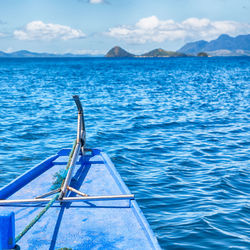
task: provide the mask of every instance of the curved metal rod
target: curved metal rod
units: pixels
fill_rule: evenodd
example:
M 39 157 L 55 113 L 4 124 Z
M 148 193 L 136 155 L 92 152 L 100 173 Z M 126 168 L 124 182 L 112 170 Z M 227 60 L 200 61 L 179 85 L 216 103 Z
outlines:
M 77 142 L 79 142 L 81 143 L 82 153 L 84 153 L 84 147 L 86 143 L 86 132 L 85 128 L 84 115 L 82 105 L 80 99 L 78 95 L 74 95 L 73 98 L 76 104 L 78 111 L 78 123 L 77 138 Z
M 78 110 L 79 113 L 83 113 L 83 109 L 78 95 L 73 95 L 73 98 L 77 106 Z
M 86 134 L 85 129 L 82 106 L 80 101 L 79 96 L 75 95 L 74 94 L 73 98 L 75 102 L 78 109 L 78 121 L 77 136 L 76 145 L 73 150 L 72 158 L 70 159 L 69 160 L 69 166 L 66 178 L 63 180 L 60 194 L 59 199 L 61 199 L 65 196 L 67 195 L 67 188 L 70 184 L 74 170 L 76 163 L 78 157 L 80 153 L 80 150 L 84 155 L 84 150 Z

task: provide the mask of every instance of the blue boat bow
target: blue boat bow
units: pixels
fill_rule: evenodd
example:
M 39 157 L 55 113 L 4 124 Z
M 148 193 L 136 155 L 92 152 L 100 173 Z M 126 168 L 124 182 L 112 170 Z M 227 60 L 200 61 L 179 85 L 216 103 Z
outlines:
M 0 249 L 10 249 L 18 246 L 22 249 L 58 249 L 62 248 L 73 249 L 161 249 L 148 223 L 129 190 L 120 177 L 109 157 L 102 150 L 85 148 L 85 129 L 82 109 L 79 98 L 74 96 L 78 109 L 78 128 L 77 139 L 72 151 L 68 149 L 62 149 L 55 155 L 50 157 L 4 187 L 0 191 Z

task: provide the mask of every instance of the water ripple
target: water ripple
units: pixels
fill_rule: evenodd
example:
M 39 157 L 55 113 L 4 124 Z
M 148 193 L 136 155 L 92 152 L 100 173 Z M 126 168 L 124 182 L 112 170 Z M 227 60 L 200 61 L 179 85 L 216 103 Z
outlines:
M 157 236 L 162 247 L 168 249 L 249 249 L 250 235 L 250 210 L 249 199 L 250 181 L 249 156 L 250 134 L 249 115 L 250 91 L 250 58 L 188 58 L 150 59 L 89 59 L 0 59 L 0 186 L 4 185 L 45 158 L 55 153 L 63 147 L 70 147 L 76 135 L 76 113 L 71 94 L 80 94 L 83 103 L 86 119 L 88 147 L 101 147 L 109 154 L 122 177 L 133 193 Z

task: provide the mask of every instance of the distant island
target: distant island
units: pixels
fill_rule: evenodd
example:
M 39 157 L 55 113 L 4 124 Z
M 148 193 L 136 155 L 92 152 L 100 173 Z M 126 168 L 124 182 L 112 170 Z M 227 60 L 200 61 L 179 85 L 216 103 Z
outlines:
M 43 53 L 32 52 L 27 50 L 21 50 L 19 51 L 8 53 L 0 51 L 0 58 L 56 58 L 60 57 L 65 58 L 65 57 L 70 58 L 75 57 L 103 57 L 103 55 L 99 55 L 83 54 L 73 54 L 69 53 L 63 54 Z
M 131 57 L 142 58 L 146 58 L 165 57 L 187 57 L 187 55 L 186 54 L 172 51 L 167 51 L 160 48 L 159 49 L 155 49 L 146 53 L 139 55 L 132 54 L 128 52 L 122 48 L 118 46 L 116 46 L 114 47 L 108 51 L 108 53 L 104 56 L 107 57 L 120 57 L 118 58 L 125 57 Z
M 199 57 L 208 57 L 208 54 L 205 52 L 200 52 L 196 55 Z
M 161 48 L 152 50 L 152 51 L 139 55 L 135 55 L 130 53 L 118 46 L 113 47 L 104 57 L 146 57 L 144 58 L 153 57 L 181 57 L 196 56 L 200 57 L 223 56 L 250 56 L 250 35 L 242 35 L 235 37 L 231 37 L 228 35 L 223 34 L 216 39 L 209 42 L 203 40 L 186 44 L 181 48 L 175 52 L 176 51 L 167 51 Z
M 202 40 L 185 44 L 182 48 L 181 48 L 176 52 L 184 53 L 192 55 L 195 55 L 201 52 L 204 52 L 211 56 L 250 56 L 250 34 L 246 35 L 240 35 L 236 37 L 232 37 L 228 35 L 224 34 L 222 35 L 221 35 L 216 39 L 209 42 Z
M 111 58 L 143 58 L 184 57 L 196 56 L 200 57 L 223 56 L 250 56 L 250 34 L 246 35 L 240 35 L 236 37 L 232 37 L 228 35 L 224 34 L 215 39 L 209 42 L 202 40 L 185 44 L 185 45 L 176 51 L 171 51 L 165 50 L 161 48 L 155 49 L 140 55 L 136 55 L 129 52 L 118 46 L 116 46 L 109 50 L 106 55 L 77 54 L 68 53 L 64 54 L 40 53 L 35 52 L 31 52 L 27 50 L 22 50 L 14 52 L 8 53 L 0 51 L 0 58 L 62 58 L 67 57 L 71 58 L 76 57 L 103 57 L 103 56 Z
M 107 57 L 126 57 L 124 58 L 129 57 L 135 57 L 135 55 L 130 53 L 118 46 L 116 46 L 114 47 L 108 51 L 106 55 L 104 56 Z
M 181 48 L 175 52 L 176 51 L 167 51 L 161 48 L 152 50 L 152 51 L 139 55 L 135 55 L 130 53 L 118 46 L 113 47 L 105 56 L 106 57 L 146 57 L 144 58 L 153 57 L 181 57 L 196 56 L 200 57 L 217 56 L 250 56 L 250 35 L 242 35 L 235 37 L 231 37 L 228 35 L 223 34 L 216 39 L 209 42 L 203 40 L 186 44 Z
M 184 57 L 188 56 L 186 54 L 172 51 L 167 51 L 160 48 L 158 49 L 151 50 L 151 51 L 146 53 L 139 56 L 137 57 Z

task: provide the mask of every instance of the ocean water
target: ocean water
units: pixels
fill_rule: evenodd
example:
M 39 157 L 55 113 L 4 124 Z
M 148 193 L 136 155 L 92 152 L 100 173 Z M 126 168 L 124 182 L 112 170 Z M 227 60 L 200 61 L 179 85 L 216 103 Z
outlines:
M 157 237 L 162 249 L 250 249 L 250 161 L 249 157 L 250 133 L 250 58 L 176 58 L 154 59 L 107 59 L 103 58 L 67 59 L 0 59 L 0 186 L 3 186 L 36 164 L 64 147 L 71 147 L 76 134 L 76 108 L 71 97 L 74 93 L 80 95 L 84 108 L 87 133 L 87 146 L 101 148 L 108 153 L 123 179 L 133 193 Z

